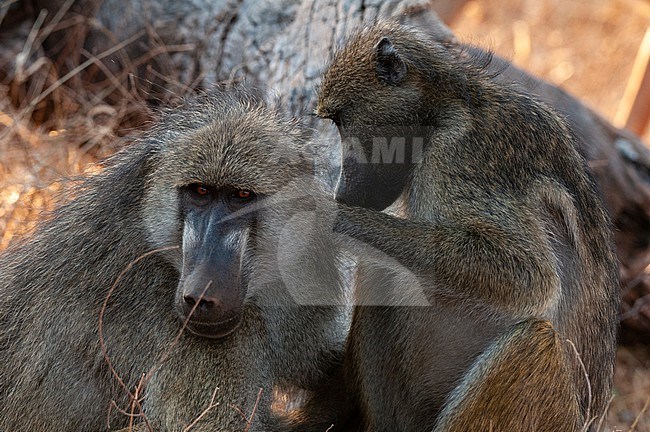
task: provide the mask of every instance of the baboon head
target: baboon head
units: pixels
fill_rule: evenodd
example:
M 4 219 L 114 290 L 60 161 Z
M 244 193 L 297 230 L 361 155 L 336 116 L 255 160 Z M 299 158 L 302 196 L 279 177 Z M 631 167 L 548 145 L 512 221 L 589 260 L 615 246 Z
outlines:
M 427 135 L 440 125 L 441 118 L 431 111 L 442 112 L 450 102 L 447 91 L 430 92 L 430 81 L 439 82 L 441 90 L 446 88 L 454 71 L 445 61 L 451 53 L 431 37 L 395 23 L 381 22 L 352 36 L 342 49 L 336 53 L 320 84 L 316 113 L 319 117 L 332 120 L 341 134 L 342 168 L 336 191 L 336 199 L 347 204 L 382 210 L 395 201 L 404 190 L 414 166 L 419 163 Z
M 288 188 L 291 183 L 312 175 L 313 167 L 302 152 L 306 140 L 299 128 L 285 119 L 274 109 L 246 94 L 217 92 L 188 103 L 185 107 L 169 112 L 151 136 L 156 149 L 152 158 L 145 197 L 143 220 L 153 247 L 179 246 L 169 257 L 180 273 L 179 283 L 175 297 L 175 307 L 181 318 L 188 319 L 188 330 L 196 335 L 219 338 L 230 334 L 241 322 L 250 279 L 249 269 L 256 257 L 257 237 L 273 207 L 268 201 Z

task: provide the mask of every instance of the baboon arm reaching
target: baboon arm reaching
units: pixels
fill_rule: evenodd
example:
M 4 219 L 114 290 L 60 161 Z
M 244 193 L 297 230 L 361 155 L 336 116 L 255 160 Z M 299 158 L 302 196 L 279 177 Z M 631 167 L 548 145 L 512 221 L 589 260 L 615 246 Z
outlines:
M 467 218 L 472 222 L 448 220 L 434 222 L 402 219 L 383 213 L 362 208 L 340 205 L 334 230 L 380 250 L 416 274 L 427 278 L 436 287 L 431 293 L 432 297 L 449 301 L 468 302 L 483 302 L 488 298 L 493 306 L 510 311 L 519 316 L 541 315 L 547 310 L 558 295 L 559 281 L 557 273 L 550 270 L 548 263 L 555 262 L 551 250 L 545 251 L 542 241 L 533 246 L 520 230 L 510 229 L 503 223 L 490 219 Z
M 547 432 L 580 430 L 582 423 L 572 373 L 568 370 L 565 347 L 549 321 L 529 320 L 515 326 L 513 330 L 496 341 L 477 359 L 462 381 L 450 395 L 436 425 L 435 432 L 494 431 L 530 431 Z M 524 399 L 518 395 L 527 395 Z

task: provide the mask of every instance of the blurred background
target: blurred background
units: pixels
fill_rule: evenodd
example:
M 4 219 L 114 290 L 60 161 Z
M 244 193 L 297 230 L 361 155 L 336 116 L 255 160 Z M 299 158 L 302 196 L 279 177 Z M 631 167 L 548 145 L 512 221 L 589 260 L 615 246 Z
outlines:
M 578 97 L 590 107 L 620 127 L 625 126 L 631 105 L 639 89 L 640 72 L 645 71 L 650 53 L 649 27 L 650 19 L 650 0 L 546 0 L 542 2 L 533 0 L 495 2 L 475 0 L 466 2 L 451 19 L 450 25 L 460 39 L 494 51 L 520 67 L 561 87 Z M 648 142 L 650 131 L 645 124 L 643 129 L 633 130 Z M 650 93 L 645 93 L 644 105 L 650 105 Z M 640 63 L 633 76 L 633 67 L 638 56 Z
M 165 104 L 195 87 L 174 64 L 164 61 L 196 48 L 191 44 L 162 42 L 127 59 L 118 48 L 135 43 L 145 34 L 155 42 L 158 35 L 148 26 L 131 38 L 129 33 L 117 34 L 101 25 L 100 1 L 52 1 L 48 16 L 41 15 L 42 1 L 1 0 L 0 5 L 0 251 L 30 231 L 37 220 L 47 216 L 55 194 L 63 190 L 62 178 L 100 169 L 95 163 L 117 150 L 116 139 L 146 127 L 152 116 L 152 106 Z M 650 0 L 475 0 L 469 1 L 431 0 L 431 4 L 460 40 L 491 50 L 525 70 L 563 88 L 620 128 L 627 125 L 648 143 L 650 136 L 647 119 L 650 96 L 646 75 L 650 53 Z M 609 417 L 602 430 L 650 431 L 650 349 L 647 343 L 635 342 L 619 347 L 615 386 Z M 98 52 L 87 51 L 85 39 L 91 31 L 102 35 L 113 48 Z M 647 279 L 650 267 L 640 277 Z

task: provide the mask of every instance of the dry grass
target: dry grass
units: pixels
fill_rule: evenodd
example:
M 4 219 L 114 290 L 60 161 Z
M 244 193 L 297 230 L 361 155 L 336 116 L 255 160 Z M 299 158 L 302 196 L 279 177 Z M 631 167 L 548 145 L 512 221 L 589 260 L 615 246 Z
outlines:
M 461 39 L 489 48 L 530 72 L 566 89 L 609 120 L 613 121 L 619 108 L 636 55 L 650 21 L 650 2 L 646 0 L 506 0 L 498 2 L 477 0 L 468 2 L 452 26 L 456 33 Z M 646 142 L 650 141 L 650 129 L 645 136 Z
M 96 169 L 92 163 L 114 152 L 114 138 L 144 125 L 149 118 L 148 102 L 153 79 L 135 83 L 131 75 L 137 67 L 157 56 L 162 56 L 172 48 L 160 47 L 147 57 L 126 62 L 119 73 L 112 72 L 98 61 L 101 54 L 94 56 L 82 51 L 80 56 L 62 63 L 52 59 L 41 45 L 46 36 L 57 30 L 64 29 L 77 38 L 69 41 L 70 49 L 81 47 L 86 27 L 83 19 L 66 19 L 62 16 L 49 23 L 39 22 L 31 28 L 17 27 L 11 30 L 23 36 L 14 51 L 24 61 L 9 75 L 1 73 L 16 56 L 0 56 L 0 250 L 31 229 L 44 210 L 52 208 L 52 195 L 63 190 L 57 179 Z M 461 38 L 491 49 L 529 71 L 565 88 L 609 119 L 614 119 L 624 92 L 635 55 L 650 20 L 650 3 L 646 0 L 505 0 L 499 2 L 469 1 L 452 27 Z M 650 348 L 639 346 L 619 348 L 615 385 L 615 394 L 604 431 L 650 431 Z M 650 131 L 645 134 L 646 142 L 650 141 Z M 182 92 L 180 86 L 170 92 Z
M 51 208 L 53 195 L 61 191 L 62 185 L 56 180 L 94 169 L 92 163 L 113 153 L 116 134 L 122 134 L 132 126 L 141 126 L 147 117 L 148 107 L 138 92 L 128 90 L 129 83 L 114 76 L 105 79 L 117 82 L 112 87 L 103 82 L 95 83 L 89 76 L 97 73 L 98 57 L 88 56 L 66 75 L 60 76 L 60 71 L 46 55 L 42 47 L 34 45 L 33 39 L 42 39 L 44 30 L 35 25 L 28 33 L 20 54 L 30 59 L 24 69 L 18 63 L 15 71 L 0 84 L 0 216 L 0 249 L 6 248 L 11 240 L 29 231 L 42 212 Z M 114 97 L 116 92 L 123 93 L 121 98 Z M 6 65 L 0 64 L 0 71 Z
M 621 430 L 625 431 L 635 424 L 635 431 L 643 432 L 650 431 L 650 414 L 648 410 L 648 404 L 650 400 L 650 348 L 646 346 L 637 346 L 633 347 L 621 347 L 618 352 L 617 367 L 614 386 L 615 396 L 611 404 L 607 430 Z
M 187 87 L 170 77 L 164 78 L 153 68 L 143 66 L 156 62 L 162 65 L 170 52 L 192 49 L 187 46 L 164 46 L 157 44 L 154 32 L 150 29 L 151 49 L 140 58 L 129 59 L 121 49 L 137 42 L 143 31 L 121 41 L 95 21 L 76 14 L 65 14 L 73 4 L 73 0 L 67 0 L 48 22 L 41 13 L 34 23 L 7 24 L 0 33 L 0 120 L 0 250 L 6 248 L 11 241 L 30 231 L 43 211 L 51 208 L 53 196 L 63 189 L 57 180 L 97 169 L 93 163 L 115 152 L 115 138 L 143 128 L 151 117 L 150 103 L 154 100 L 161 104 L 187 91 Z M 117 42 L 110 49 L 94 55 L 83 49 L 84 41 L 91 30 Z M 4 8 L 15 1 L 0 2 L 0 24 L 10 20 L 11 16 L 4 16 Z M 48 49 L 42 43 L 49 37 L 59 38 Z M 113 54 L 110 68 L 100 60 Z

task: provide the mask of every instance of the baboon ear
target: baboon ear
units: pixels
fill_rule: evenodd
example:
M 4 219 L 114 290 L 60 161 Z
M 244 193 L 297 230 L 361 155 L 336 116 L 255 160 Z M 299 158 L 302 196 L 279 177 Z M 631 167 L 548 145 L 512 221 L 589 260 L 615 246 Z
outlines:
M 376 68 L 379 79 L 390 85 L 398 85 L 406 76 L 406 65 L 398 53 L 388 37 L 382 37 L 376 46 L 377 58 L 377 66 Z

